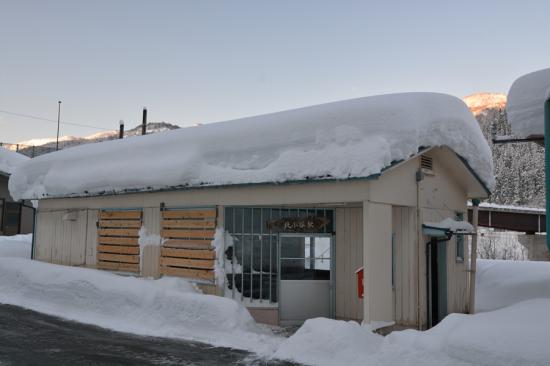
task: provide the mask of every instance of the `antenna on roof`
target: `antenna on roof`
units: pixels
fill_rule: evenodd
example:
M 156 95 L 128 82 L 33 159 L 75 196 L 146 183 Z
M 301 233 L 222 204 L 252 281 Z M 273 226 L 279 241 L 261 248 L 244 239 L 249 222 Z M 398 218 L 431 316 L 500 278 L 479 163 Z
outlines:
M 143 109 L 142 126 L 142 135 L 146 135 L 146 131 L 147 117 L 147 110 L 145 106 Z

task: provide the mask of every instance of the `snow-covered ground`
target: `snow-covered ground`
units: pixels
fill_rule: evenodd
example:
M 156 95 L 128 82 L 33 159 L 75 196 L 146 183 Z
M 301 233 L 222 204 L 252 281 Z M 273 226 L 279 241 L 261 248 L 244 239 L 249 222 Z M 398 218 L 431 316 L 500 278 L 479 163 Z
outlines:
M 32 240 L 32 234 L 24 234 L 22 235 L 16 235 L 7 237 L 3 236 L 0 236 L 0 260 L 2 260 L 2 257 L 9 257 L 30 258 L 31 254 Z
M 477 312 L 485 312 L 498 309 L 518 303 L 525 300 L 540 298 L 550 299 L 550 262 L 518 261 L 496 260 L 478 260 L 476 296 L 476 306 Z M 550 327 L 547 334 L 550 335 Z
M 157 280 L 121 276 L 107 272 L 83 268 L 64 266 L 29 260 L 30 242 L 23 242 L 20 237 L 0 237 L 0 303 L 16 305 L 51 315 L 125 332 L 145 335 L 181 338 L 252 351 L 269 355 L 282 340 L 267 329 L 256 324 L 246 309 L 231 299 L 203 294 L 185 279 L 167 277 Z
M 189 339 L 251 351 L 266 357 L 288 359 L 312 365 L 546 365 L 550 359 L 550 349 L 545 342 L 550 334 L 550 319 L 547 315 L 550 304 L 550 263 L 532 262 L 480 261 L 477 292 L 479 314 L 474 315 L 452 314 L 431 330 L 422 332 L 412 330 L 395 332 L 386 337 L 372 333 L 369 328 L 356 323 L 319 318 L 307 321 L 294 335 L 285 339 L 256 324 L 242 305 L 230 299 L 202 294 L 184 279 L 164 278 L 157 280 L 119 276 L 111 273 L 82 268 L 62 266 L 29 260 L 31 236 L 27 236 L 0 237 L 0 303 L 13 304 L 41 312 L 107 328 L 139 334 Z

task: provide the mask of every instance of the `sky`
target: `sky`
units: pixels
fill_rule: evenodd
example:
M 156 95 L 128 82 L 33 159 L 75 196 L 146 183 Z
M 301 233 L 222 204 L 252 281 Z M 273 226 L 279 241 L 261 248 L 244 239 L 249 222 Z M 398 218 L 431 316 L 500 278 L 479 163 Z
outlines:
M 61 99 L 61 121 L 89 125 L 97 128 L 61 125 L 61 135 L 85 136 L 107 129 L 117 129 L 121 119 L 129 129 L 140 123 L 142 107 L 148 107 L 148 121 L 165 121 L 183 126 L 226 120 L 344 99 L 395 92 L 428 91 L 447 93 L 461 97 L 478 92 L 507 92 L 514 79 L 525 73 L 550 66 L 550 1 L 469 1 L 308 1 L 304 0 L 252 1 L 100 1 L 14 1 L 0 0 L 0 142 L 14 143 L 33 138 L 56 137 L 56 123 L 17 116 L 6 112 L 22 114 L 57 120 L 58 103 Z

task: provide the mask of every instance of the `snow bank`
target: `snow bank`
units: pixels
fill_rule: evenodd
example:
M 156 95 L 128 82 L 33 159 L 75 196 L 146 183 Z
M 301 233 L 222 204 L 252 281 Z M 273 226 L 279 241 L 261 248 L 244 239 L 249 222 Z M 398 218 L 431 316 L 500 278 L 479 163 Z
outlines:
M 459 99 L 448 95 L 432 93 L 404 93 L 354 99 L 242 119 L 187 128 L 151 135 L 86 145 L 40 156 L 27 162 L 14 172 L 10 181 L 10 188 L 18 199 L 106 194 L 177 187 L 215 186 L 237 184 L 296 181 L 314 179 L 343 179 L 365 177 L 379 173 L 394 161 L 408 158 L 422 147 L 446 145 L 464 158 L 490 189 L 494 186 L 491 152 L 477 122 L 465 104 Z
M 26 234 L 22 235 L 6 236 L 0 236 L 0 257 L 10 257 L 31 258 L 32 234 Z
M 550 68 L 527 74 L 517 79 L 512 85 L 508 94 L 507 110 L 508 120 L 515 135 L 522 137 L 526 137 L 532 135 L 544 135 L 544 103 L 550 96 Z
M 11 174 L 15 169 L 18 165 L 30 159 L 27 156 L 8 150 L 0 146 L 0 172 Z
M 355 322 L 336 321 L 324 318 L 308 319 L 297 332 L 281 344 L 274 355 L 275 358 L 292 360 L 310 365 L 354 365 L 367 364 L 377 353 L 383 341 L 383 337 L 374 333 Z
M 72 320 L 130 333 L 152 336 L 172 337 L 205 342 L 215 345 L 244 349 L 263 354 L 271 354 L 280 339 L 257 325 L 244 307 L 231 299 L 199 293 L 190 283 L 182 279 L 166 277 L 158 280 L 149 280 L 140 278 L 126 277 L 96 270 L 50 264 L 18 258 L 0 258 L 0 303 L 11 304 Z
M 500 310 L 472 315 L 458 314 L 452 314 L 446 317 L 439 325 L 425 332 L 411 331 L 395 332 L 386 337 L 386 341 L 399 349 L 402 355 L 406 355 L 406 351 L 424 350 L 429 354 L 440 355 L 443 361 L 446 356 L 448 361 L 439 364 L 454 365 L 464 364 L 473 365 L 489 365 L 493 366 L 508 365 L 521 365 L 539 366 L 547 365 L 550 358 L 550 347 L 546 344 L 550 333 L 550 318 L 548 314 L 550 307 L 550 299 L 533 299 Z
M 518 261 L 490 260 L 478 260 L 478 266 L 476 276 L 476 308 L 477 312 L 485 312 L 505 307 L 526 300 L 537 298 L 550 298 L 550 262 Z
M 9 245 L 18 243 L 30 249 L 30 235 L 0 238 L 0 303 L 12 304 L 44 313 L 120 331 L 144 335 L 181 338 L 248 350 L 268 357 L 295 361 L 311 365 L 423 365 L 428 366 L 451 365 L 457 366 L 490 365 L 546 365 L 550 357 L 550 348 L 546 345 L 550 327 L 550 319 L 547 315 L 550 304 L 550 262 L 528 262 L 480 261 L 478 271 L 478 309 L 489 303 L 482 296 L 491 298 L 492 309 L 533 297 L 549 297 L 520 302 L 501 309 L 471 315 L 451 314 L 433 329 L 423 332 L 409 330 L 394 332 L 386 337 L 371 333 L 370 328 L 356 323 L 319 318 L 309 320 L 292 336 L 287 339 L 275 336 L 255 323 L 245 308 L 231 299 L 201 294 L 188 282 L 182 279 L 166 277 L 159 280 L 127 277 L 90 269 L 62 266 L 19 258 L 6 258 L 1 256 L 10 255 Z
M 366 327 L 362 327 L 355 323 L 323 319 L 308 320 L 296 333 L 281 344 L 274 355 L 278 358 L 296 361 L 304 364 L 325 366 L 340 365 L 422 365 L 430 366 L 451 365 L 489 366 L 518 365 L 544 366 L 550 358 L 550 349 L 547 345 L 547 340 L 550 333 L 550 319 L 547 315 L 550 304 L 550 299 L 533 299 L 499 310 L 474 315 L 452 314 L 446 317 L 439 325 L 425 332 L 410 330 L 393 332 L 389 336 L 384 337 L 371 333 Z

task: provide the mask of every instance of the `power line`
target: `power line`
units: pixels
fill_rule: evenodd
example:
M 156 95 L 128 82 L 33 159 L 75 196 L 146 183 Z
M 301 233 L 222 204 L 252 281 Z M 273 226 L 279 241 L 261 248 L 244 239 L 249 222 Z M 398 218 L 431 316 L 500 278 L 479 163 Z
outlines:
M 48 119 L 48 118 L 41 117 L 25 114 L 13 112 L 2 110 L 0 110 L 0 113 L 2 113 L 20 117 L 38 120 L 45 121 L 57 124 L 57 120 Z M 80 127 L 89 128 L 107 131 L 110 131 L 114 129 L 111 129 L 96 126 L 78 123 L 70 122 L 59 122 L 62 124 Z

